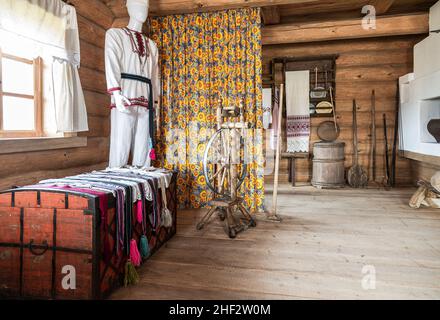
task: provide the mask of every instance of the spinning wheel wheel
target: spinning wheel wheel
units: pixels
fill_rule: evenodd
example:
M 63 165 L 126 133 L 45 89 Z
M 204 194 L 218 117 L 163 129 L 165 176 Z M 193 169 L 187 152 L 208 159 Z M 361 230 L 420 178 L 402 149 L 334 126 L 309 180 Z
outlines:
M 238 140 L 234 137 L 238 133 L 232 133 L 231 130 L 237 130 L 235 129 L 220 129 L 213 135 L 208 143 L 204 154 L 203 165 L 204 174 L 207 185 L 217 196 L 228 197 L 232 198 L 231 189 L 227 187 L 230 186 L 235 185 L 235 194 L 240 189 L 247 175 L 247 165 L 244 158 L 245 150 L 244 140 L 242 134 L 239 138 L 239 149 L 234 151 L 232 147 L 237 141 L 230 141 L 233 139 Z M 232 165 L 238 165 L 237 178 L 236 182 L 230 181 L 233 177 L 231 169 Z M 236 164 L 233 164 L 233 158 L 240 158 L 240 163 Z M 239 153 L 234 156 L 231 152 L 235 152 Z
M 208 143 L 204 154 L 203 163 L 204 174 L 208 188 L 214 192 L 214 198 L 209 205 L 213 206 L 197 225 L 197 229 L 201 230 L 209 220 L 213 214 L 217 212 L 221 220 L 225 222 L 225 228 L 230 238 L 235 238 L 237 233 L 243 231 L 248 227 L 255 227 L 256 223 L 242 203 L 244 200 L 238 197 L 238 193 L 247 175 L 246 150 L 246 146 L 244 136 L 244 130 L 249 128 L 249 124 L 244 121 L 243 108 L 217 108 L 217 114 L 218 130 L 211 138 Z M 239 212 L 244 218 L 245 224 L 235 218 L 235 212 Z

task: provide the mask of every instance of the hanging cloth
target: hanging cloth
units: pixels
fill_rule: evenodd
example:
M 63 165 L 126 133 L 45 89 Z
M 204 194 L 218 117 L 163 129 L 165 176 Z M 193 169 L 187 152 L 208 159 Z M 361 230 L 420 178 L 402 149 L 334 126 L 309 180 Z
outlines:
M 293 153 L 298 152 L 309 152 L 310 136 L 310 109 L 309 111 L 310 100 L 309 96 L 310 90 L 310 75 L 309 71 L 294 71 L 290 72 L 286 72 L 286 98 L 287 120 L 287 152 Z
M 88 131 L 87 112 L 82 87 L 79 79 L 78 70 L 80 66 L 80 46 L 78 26 L 76 11 L 74 7 L 66 4 L 60 0 L 0 0 L 0 32 L 24 38 L 35 44 L 45 55 L 53 57 L 53 61 L 46 61 L 51 67 L 53 79 L 52 84 L 53 100 L 56 116 L 57 132 L 75 132 Z
M 272 122 L 272 113 L 271 115 L 272 107 L 272 89 L 270 88 L 267 88 L 263 89 L 263 128 L 267 130 Z
M 86 105 L 84 96 L 77 67 L 65 60 L 54 58 L 52 66 L 52 74 L 53 102 L 55 110 L 57 129 L 58 132 L 79 132 L 88 131 L 88 125 Z

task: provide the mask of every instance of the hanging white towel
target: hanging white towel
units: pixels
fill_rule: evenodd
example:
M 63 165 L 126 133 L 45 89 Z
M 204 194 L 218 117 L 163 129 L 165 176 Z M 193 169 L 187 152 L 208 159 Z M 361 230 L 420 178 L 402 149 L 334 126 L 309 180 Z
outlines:
M 287 119 L 287 152 L 293 153 L 298 152 L 309 152 L 310 134 L 310 114 L 309 107 L 310 101 L 309 97 L 310 91 L 310 75 L 309 71 L 296 71 L 292 72 L 286 72 L 286 97 Z

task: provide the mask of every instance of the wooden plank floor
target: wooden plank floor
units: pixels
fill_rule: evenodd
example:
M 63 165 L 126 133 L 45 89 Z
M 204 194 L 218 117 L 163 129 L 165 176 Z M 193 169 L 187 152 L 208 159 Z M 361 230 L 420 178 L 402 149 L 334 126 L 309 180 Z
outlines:
M 257 227 L 239 235 L 235 240 L 228 239 L 223 231 L 222 224 L 216 219 L 202 231 L 197 231 L 194 226 L 205 210 L 179 211 L 177 235 L 139 270 L 141 280 L 138 286 L 120 289 L 112 295 L 111 299 L 349 299 L 440 299 L 440 210 L 428 209 L 413 210 L 406 205 L 414 189 L 384 190 L 317 190 L 310 187 L 292 188 L 285 186 L 281 191 L 279 202 L 283 222 L 279 224 L 264 221 L 264 215 L 258 215 L 259 223 Z M 363 290 L 361 283 L 363 277 L 362 268 L 367 265 L 375 266 L 376 274 L 376 290 Z

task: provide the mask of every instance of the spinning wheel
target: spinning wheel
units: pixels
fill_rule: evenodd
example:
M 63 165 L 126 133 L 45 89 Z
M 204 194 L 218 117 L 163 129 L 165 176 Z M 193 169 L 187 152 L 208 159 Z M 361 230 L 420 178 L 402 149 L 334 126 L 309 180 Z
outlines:
M 246 148 L 244 136 L 244 130 L 249 128 L 249 124 L 244 121 L 243 111 L 243 107 L 217 108 L 217 131 L 211 138 L 208 143 L 204 154 L 203 163 L 204 174 L 208 188 L 214 192 L 214 199 L 209 203 L 212 207 L 197 225 L 197 229 L 201 230 L 209 220 L 213 214 L 217 212 L 221 220 L 225 222 L 225 229 L 230 238 L 235 238 L 236 234 L 247 229 L 247 227 L 255 227 L 256 223 L 243 204 L 243 199 L 238 197 L 238 193 L 247 175 Z M 238 212 L 244 217 L 244 224 L 236 218 L 235 213 Z
M 241 135 L 239 139 L 238 155 L 232 155 L 233 149 L 232 147 L 236 141 L 232 142 L 233 137 L 237 134 L 236 132 L 232 133 L 231 130 L 237 130 L 235 129 L 224 129 L 222 128 L 213 135 L 208 143 L 204 154 L 203 165 L 204 174 L 207 185 L 217 196 L 226 197 L 232 197 L 231 190 L 228 186 L 236 185 L 235 192 L 238 192 L 246 177 L 247 173 L 247 165 L 244 160 L 244 148 L 245 150 L 244 140 Z M 237 171 L 237 180 L 235 183 L 231 181 L 232 177 L 232 158 L 240 158 L 239 167 Z M 213 166 L 213 170 L 209 169 Z

